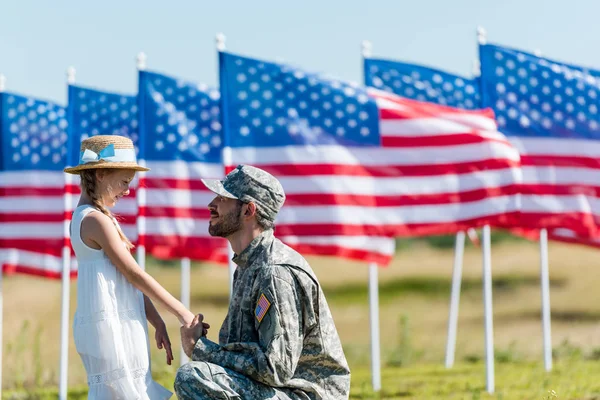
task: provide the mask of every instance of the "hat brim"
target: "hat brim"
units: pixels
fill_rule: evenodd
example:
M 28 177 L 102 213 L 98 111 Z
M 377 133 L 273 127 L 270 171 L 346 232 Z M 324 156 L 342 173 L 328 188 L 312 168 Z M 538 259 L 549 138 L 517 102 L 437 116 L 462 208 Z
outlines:
M 66 173 L 78 175 L 81 171 L 91 169 L 121 169 L 132 170 L 142 172 L 146 171 L 150 171 L 150 169 L 139 165 L 134 163 L 120 162 L 112 162 L 110 163 L 93 163 L 78 165 L 74 167 L 69 167 L 62 170 Z
M 226 190 L 223 185 L 221 181 L 216 179 L 201 179 L 204 185 L 211 191 L 218 195 L 228 198 L 234 199 L 238 199 L 238 197 Z

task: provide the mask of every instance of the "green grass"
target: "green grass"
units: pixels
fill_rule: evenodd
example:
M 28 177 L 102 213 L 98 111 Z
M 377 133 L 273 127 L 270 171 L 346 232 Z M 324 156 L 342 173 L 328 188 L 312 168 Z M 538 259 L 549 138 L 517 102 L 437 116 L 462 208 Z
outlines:
M 567 360 L 557 362 L 551 372 L 544 372 L 541 362 L 524 362 L 496 363 L 495 394 L 488 394 L 485 385 L 485 367 L 484 363 L 460 364 L 450 370 L 438 365 L 424 365 L 407 368 L 390 367 L 382 369 L 382 391 L 374 393 L 371 386 L 371 373 L 368 367 L 353 367 L 352 380 L 351 399 L 420 399 L 513 399 L 517 400 L 574 399 L 600 399 L 600 382 L 597 378 L 600 374 L 600 363 L 580 360 L 574 361 Z M 11 391 L 4 394 L 3 399 L 55 399 L 58 391 L 54 388 L 29 391 Z M 85 387 L 70 389 L 68 399 L 85 399 L 87 395 Z M 155 375 L 156 379 L 165 386 L 172 389 L 173 375 L 160 373 Z

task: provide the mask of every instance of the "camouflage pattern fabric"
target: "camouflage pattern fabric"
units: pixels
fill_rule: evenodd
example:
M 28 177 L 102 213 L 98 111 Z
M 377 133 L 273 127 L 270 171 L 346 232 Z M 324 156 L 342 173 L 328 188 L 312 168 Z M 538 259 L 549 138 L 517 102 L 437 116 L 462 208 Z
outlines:
M 299 400 L 310 399 L 307 395 L 301 392 L 296 393 L 292 390 L 274 388 L 257 382 L 241 374 L 214 364 L 200 361 L 193 361 L 186 364 L 179 369 L 175 386 L 178 399 L 194 400 L 207 399 L 219 399 L 228 400 L 233 399 L 272 400 Z
M 218 344 L 204 337 L 197 341 L 192 356 L 192 361 L 201 361 L 223 367 L 256 381 L 255 386 L 259 387 L 263 385 L 282 390 L 291 398 L 328 399 L 347 399 L 349 395 L 350 373 L 330 311 L 317 279 L 309 265 L 302 256 L 274 237 L 272 230 L 267 230 L 259 236 L 240 254 L 233 259 L 238 266 L 234 275 L 233 292 L 228 313 L 220 331 Z M 187 394 L 199 389 L 200 381 L 193 364 L 179 369 L 174 387 L 181 399 L 188 399 Z
M 232 171 L 221 181 L 213 179 L 202 179 L 202 181 L 208 189 L 221 196 L 240 200 L 246 203 L 253 202 L 258 206 L 257 211 L 260 216 L 270 221 L 274 221 L 281 207 L 285 201 L 285 194 L 282 185 L 274 176 L 263 170 L 252 166 L 244 165 L 240 165 Z

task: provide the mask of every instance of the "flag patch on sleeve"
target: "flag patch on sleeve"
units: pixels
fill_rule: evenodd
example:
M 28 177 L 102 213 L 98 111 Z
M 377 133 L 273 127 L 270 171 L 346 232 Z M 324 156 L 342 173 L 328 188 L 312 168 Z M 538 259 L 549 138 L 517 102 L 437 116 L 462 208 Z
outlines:
M 257 303 L 255 310 L 255 315 L 259 323 L 260 322 L 261 322 L 271 305 L 271 304 L 263 293 L 261 295 Z

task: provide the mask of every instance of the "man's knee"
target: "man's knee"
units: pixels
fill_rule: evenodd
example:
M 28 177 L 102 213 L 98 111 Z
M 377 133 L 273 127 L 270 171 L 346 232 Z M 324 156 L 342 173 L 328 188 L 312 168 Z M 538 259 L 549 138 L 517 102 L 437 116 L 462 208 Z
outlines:
M 188 393 L 198 393 L 204 391 L 208 383 L 211 379 L 211 372 L 206 362 L 197 362 L 193 361 L 182 365 L 177 371 L 174 386 L 175 390 L 178 395 Z

